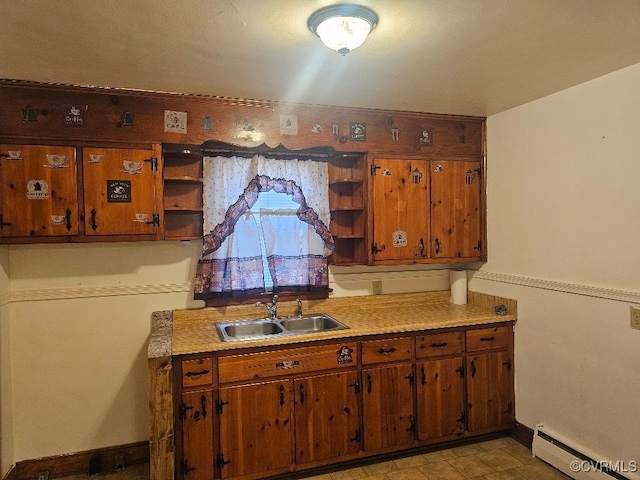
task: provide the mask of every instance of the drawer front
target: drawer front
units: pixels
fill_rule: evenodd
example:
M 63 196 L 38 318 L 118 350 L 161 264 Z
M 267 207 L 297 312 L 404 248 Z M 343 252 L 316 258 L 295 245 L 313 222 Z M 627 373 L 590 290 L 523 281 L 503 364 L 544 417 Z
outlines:
M 356 342 L 345 342 L 319 346 L 294 348 L 220 357 L 218 361 L 220 383 L 240 381 L 325 370 L 330 369 L 354 367 L 358 365 Z
M 454 332 L 438 333 L 416 336 L 416 358 L 426 358 L 438 356 L 457 354 L 462 354 L 464 350 L 463 331 Z
M 494 327 L 470 330 L 466 331 L 466 348 L 467 352 L 471 352 L 497 348 L 505 348 L 509 346 L 510 327 L 506 325 L 504 326 Z
M 410 360 L 412 356 L 412 341 L 411 337 L 403 337 L 399 338 L 394 338 L 378 340 L 365 341 L 361 342 L 362 348 L 362 363 L 367 364 L 382 363 L 400 360 Z
M 182 361 L 182 385 L 184 388 L 211 384 L 213 380 L 213 363 L 212 358 L 208 357 L 209 358 L 191 359 Z

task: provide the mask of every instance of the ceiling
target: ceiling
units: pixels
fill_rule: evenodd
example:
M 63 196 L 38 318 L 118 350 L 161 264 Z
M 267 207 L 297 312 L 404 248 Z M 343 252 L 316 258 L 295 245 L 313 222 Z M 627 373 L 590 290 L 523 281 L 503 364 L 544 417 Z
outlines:
M 0 78 L 235 97 L 298 103 L 488 116 L 640 62 L 640 0 L 350 0 L 376 10 L 380 22 L 363 46 L 343 57 L 325 47 L 307 28 L 307 18 L 317 9 L 336 2 L 332 0 L 3 0 L 0 48 Z

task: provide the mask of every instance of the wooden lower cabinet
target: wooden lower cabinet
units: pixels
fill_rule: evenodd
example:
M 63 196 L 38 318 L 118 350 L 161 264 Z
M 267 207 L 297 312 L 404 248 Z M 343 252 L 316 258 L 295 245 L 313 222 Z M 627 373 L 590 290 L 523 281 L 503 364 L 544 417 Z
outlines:
M 467 356 L 467 397 L 468 431 L 479 433 L 498 429 L 503 426 L 508 428 L 512 425 L 514 413 L 513 408 L 513 382 L 511 352 L 505 351 Z
M 465 423 L 464 378 L 464 359 L 460 357 L 426 361 L 416 364 L 417 380 L 417 399 L 416 403 L 418 414 L 417 432 L 418 440 L 431 442 L 437 439 L 450 439 L 463 434 Z
M 363 430 L 364 450 L 368 452 L 372 451 L 390 449 L 402 446 L 410 446 L 414 440 L 413 377 L 413 368 L 411 362 L 397 365 L 385 366 L 363 370 Z
M 301 378 L 294 380 L 295 428 L 295 462 L 299 465 L 357 454 L 360 448 L 359 407 L 359 393 L 358 372 L 353 370 Z
M 180 478 L 197 479 L 213 479 L 214 471 L 213 420 L 215 413 L 212 400 L 212 390 L 208 390 L 190 392 L 182 394 L 182 402 L 179 409 L 182 420 L 182 444 L 184 455 L 178 466 L 178 474 Z
M 220 434 L 220 445 L 217 461 L 220 471 L 220 477 L 224 479 L 237 478 L 258 474 L 263 477 L 285 471 L 292 465 L 291 444 L 293 432 L 291 421 L 290 383 L 287 379 L 254 384 L 220 388 L 218 403 Z
M 488 326 L 444 329 L 432 332 L 404 333 L 400 336 L 380 335 L 319 344 L 308 343 L 238 354 L 231 350 L 225 353 L 176 358 L 182 376 L 176 423 L 177 439 L 176 478 L 183 480 L 209 480 L 218 479 L 253 480 L 374 455 L 511 429 L 514 420 L 513 386 L 513 327 L 509 321 Z

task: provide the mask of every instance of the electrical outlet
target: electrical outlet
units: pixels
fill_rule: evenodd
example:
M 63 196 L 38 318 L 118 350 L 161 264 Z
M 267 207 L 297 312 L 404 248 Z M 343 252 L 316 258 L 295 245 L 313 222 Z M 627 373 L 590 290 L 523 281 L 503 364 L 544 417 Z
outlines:
M 630 308 L 630 325 L 632 329 L 640 330 L 640 307 L 636 307 L 632 306 Z
M 49 478 L 49 471 L 41 471 L 43 472 L 38 472 L 36 476 L 36 480 L 48 480 Z
M 372 282 L 373 292 L 374 295 L 378 295 L 382 294 L 382 281 L 378 280 L 379 281 L 374 281 Z

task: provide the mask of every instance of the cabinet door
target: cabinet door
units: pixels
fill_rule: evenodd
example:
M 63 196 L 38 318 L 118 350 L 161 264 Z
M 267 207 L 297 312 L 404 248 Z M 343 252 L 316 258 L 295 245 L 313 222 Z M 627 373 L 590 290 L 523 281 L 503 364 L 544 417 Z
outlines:
M 428 361 L 417 364 L 417 432 L 419 441 L 424 441 L 461 435 L 464 430 L 465 407 L 464 400 L 464 378 L 463 359 L 461 357 Z
M 296 379 L 294 383 L 296 464 L 301 464 L 345 456 L 359 452 L 360 435 L 359 422 L 357 371 L 349 371 Z
M 182 403 L 179 409 L 182 422 L 182 459 L 178 469 L 179 478 L 190 480 L 212 480 L 214 475 L 213 415 L 214 411 L 212 403 L 212 392 L 209 390 L 184 393 L 182 397 Z
M 411 364 L 401 364 L 363 370 L 363 425 L 364 451 L 371 451 L 412 444 L 414 437 L 413 400 L 413 376 Z
M 13 145 L 0 145 L 0 237 L 37 237 L 78 235 L 77 170 L 75 148 L 70 147 Z
M 220 443 L 219 464 L 221 468 L 220 476 L 224 479 L 242 476 L 260 474 L 264 477 L 287 470 L 292 463 L 291 445 L 292 439 L 290 385 L 288 380 L 220 388 L 219 403 L 223 408 L 219 417 L 220 423 Z
M 153 216 L 157 213 L 156 204 L 156 171 L 153 150 L 120 149 L 108 148 L 84 148 L 83 154 L 84 205 L 85 211 L 85 235 L 131 235 L 154 234 L 158 228 Z
M 510 353 L 506 351 L 468 356 L 466 372 L 467 380 L 467 393 L 468 431 L 475 432 L 487 431 L 511 426 L 513 419 L 513 381 L 512 362 Z
M 428 186 L 427 173 L 427 160 L 375 159 L 372 166 L 373 176 L 373 244 L 372 249 L 374 261 L 391 260 L 414 260 L 427 258 L 428 226 L 427 197 Z
M 482 223 L 481 204 L 481 166 L 480 161 L 432 160 L 430 164 L 431 192 L 431 229 L 430 252 L 432 258 L 439 259 L 452 258 L 466 260 L 478 260 L 482 259 L 481 227 Z

